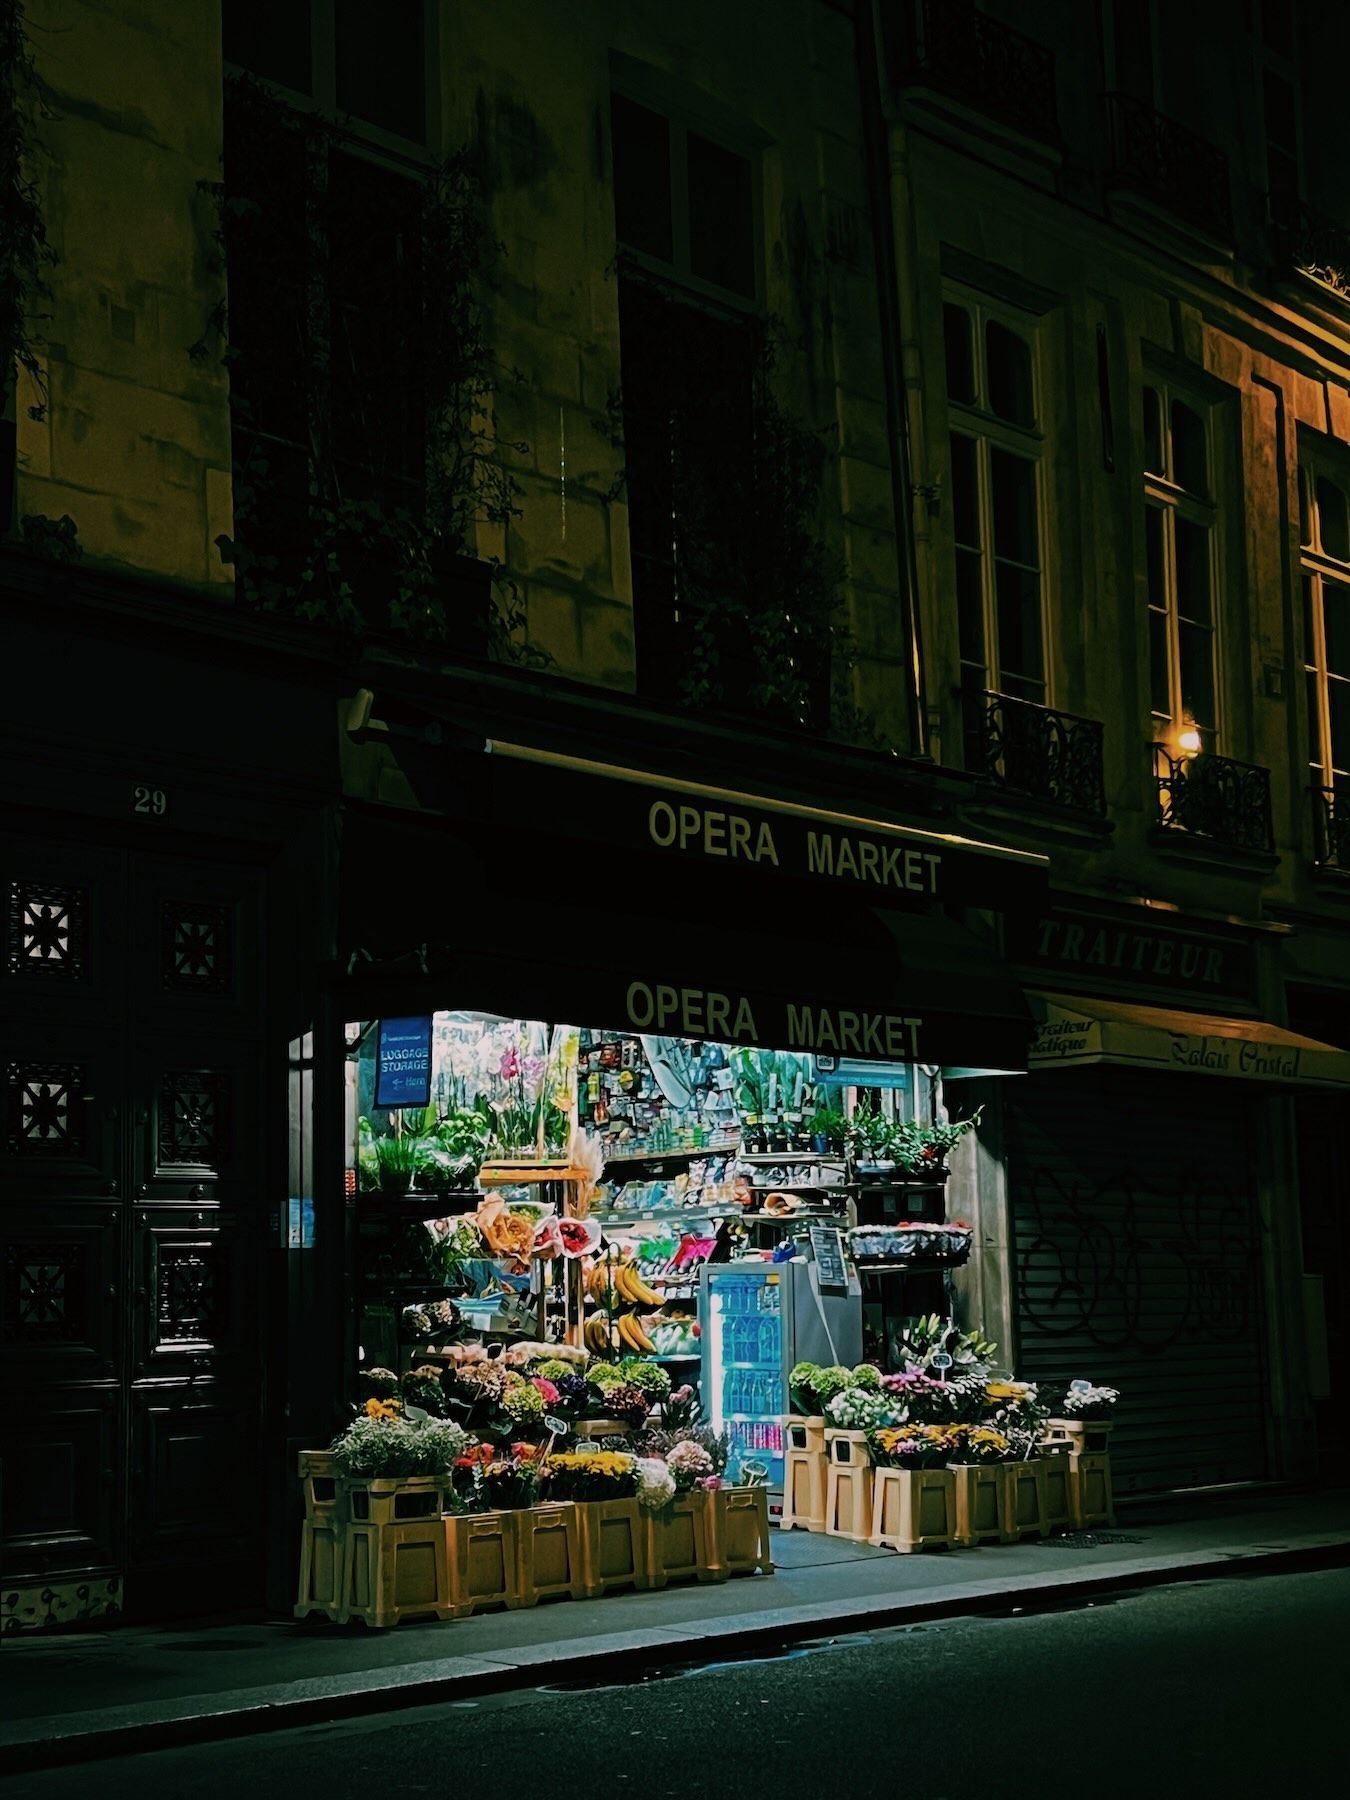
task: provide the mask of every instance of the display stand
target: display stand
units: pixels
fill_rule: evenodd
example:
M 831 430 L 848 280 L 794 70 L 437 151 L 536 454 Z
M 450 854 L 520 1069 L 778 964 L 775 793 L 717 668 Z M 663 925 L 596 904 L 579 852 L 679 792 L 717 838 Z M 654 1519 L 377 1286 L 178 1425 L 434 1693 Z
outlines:
M 582 1217 L 577 1204 L 580 1187 L 593 1181 L 591 1171 L 571 1165 L 565 1158 L 555 1161 L 518 1161 L 496 1160 L 484 1163 L 480 1171 L 480 1184 L 487 1189 L 528 1185 L 539 1185 L 561 1189 L 561 1213 L 568 1218 Z M 584 1292 L 580 1259 L 569 1258 L 564 1260 L 562 1291 L 564 1320 L 563 1341 L 572 1347 L 583 1348 Z M 547 1281 L 540 1280 L 537 1296 L 537 1336 L 540 1342 L 547 1342 Z M 559 1196 L 548 1196 L 556 1206 Z

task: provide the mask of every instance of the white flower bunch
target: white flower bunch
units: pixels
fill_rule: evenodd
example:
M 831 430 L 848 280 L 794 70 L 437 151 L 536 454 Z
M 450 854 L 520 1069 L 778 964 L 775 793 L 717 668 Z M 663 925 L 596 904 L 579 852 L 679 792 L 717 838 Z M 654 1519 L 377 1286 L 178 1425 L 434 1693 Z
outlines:
M 1083 1418 L 1104 1416 L 1115 1404 L 1119 1397 L 1119 1390 L 1108 1387 L 1086 1384 L 1069 1386 L 1062 1402 L 1063 1416 Z
M 657 1511 L 674 1499 L 677 1491 L 675 1478 L 665 1461 L 657 1456 L 636 1459 L 637 1495 L 639 1503 L 646 1510 Z

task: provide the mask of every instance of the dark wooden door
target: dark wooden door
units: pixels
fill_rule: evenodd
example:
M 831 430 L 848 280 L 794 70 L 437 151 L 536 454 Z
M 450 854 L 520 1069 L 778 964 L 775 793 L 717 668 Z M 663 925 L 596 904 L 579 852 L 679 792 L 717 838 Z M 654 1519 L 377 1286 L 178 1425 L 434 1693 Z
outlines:
M 258 1295 L 263 1264 L 261 950 L 263 875 L 247 864 L 13 834 L 0 838 L 0 888 L 6 908 L 0 1051 L 5 1083 L 5 1129 L 0 1151 L 0 1359 L 13 1427 L 1 1452 L 5 1625 L 63 1620 L 115 1610 L 143 1616 L 234 1607 L 261 1597 L 261 1503 L 256 1480 L 260 1404 Z

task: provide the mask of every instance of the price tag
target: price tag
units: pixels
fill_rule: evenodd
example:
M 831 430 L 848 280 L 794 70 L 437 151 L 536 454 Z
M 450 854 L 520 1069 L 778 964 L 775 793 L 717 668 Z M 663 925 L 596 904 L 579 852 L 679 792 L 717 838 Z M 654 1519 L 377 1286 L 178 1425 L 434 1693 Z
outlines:
M 569 1428 L 566 1422 L 554 1416 L 545 1414 L 543 1421 L 544 1427 L 554 1437 L 566 1436 Z
M 1069 1391 L 1077 1391 L 1081 1392 L 1090 1390 L 1092 1383 L 1081 1378 L 1076 1378 L 1069 1383 Z
M 819 1286 L 824 1290 L 847 1291 L 848 1273 L 844 1255 L 841 1233 L 837 1227 L 814 1225 L 809 1228 L 809 1239 L 816 1264 Z
M 931 1366 L 938 1371 L 939 1380 L 946 1380 L 946 1372 L 952 1365 L 952 1358 L 947 1352 L 939 1352 L 932 1357 Z

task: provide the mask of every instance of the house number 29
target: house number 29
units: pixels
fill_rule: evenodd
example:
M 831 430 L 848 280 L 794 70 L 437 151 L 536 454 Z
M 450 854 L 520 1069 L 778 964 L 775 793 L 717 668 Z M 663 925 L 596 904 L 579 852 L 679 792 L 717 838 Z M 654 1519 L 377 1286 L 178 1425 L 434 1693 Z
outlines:
M 167 813 L 168 799 L 164 789 L 143 784 L 136 784 L 133 789 L 133 812 L 160 817 Z

